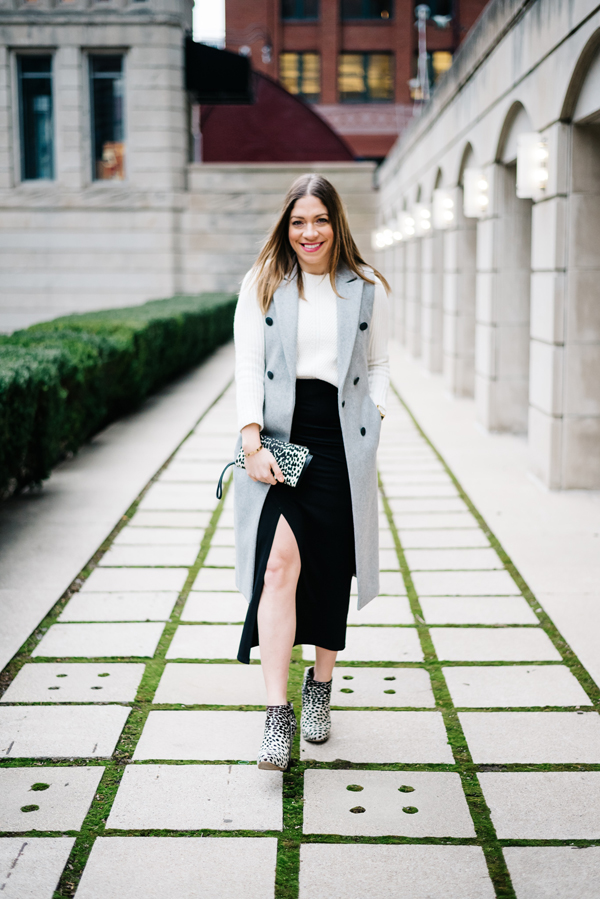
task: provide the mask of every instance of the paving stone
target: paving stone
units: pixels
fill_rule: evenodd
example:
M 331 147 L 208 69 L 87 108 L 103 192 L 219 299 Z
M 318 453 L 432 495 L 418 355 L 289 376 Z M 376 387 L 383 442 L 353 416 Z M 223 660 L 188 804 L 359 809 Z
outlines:
M 465 505 L 464 510 L 456 512 L 425 512 L 413 511 L 395 512 L 393 517 L 397 529 L 401 534 L 404 530 L 425 529 L 472 529 L 478 527 L 478 523 L 474 516 L 467 510 Z
M 219 526 L 226 528 L 234 528 L 234 518 L 233 509 L 224 509 L 219 518 Z
M 600 764 L 600 715 L 594 712 L 461 712 L 459 717 L 475 764 L 501 764 L 520 763 L 525 764 L 565 763 Z
M 506 847 L 503 851 L 517 899 L 597 899 L 600 880 L 600 846 L 582 848 L 566 846 L 537 847 Z
M 406 590 L 402 576 L 399 572 L 384 572 L 379 573 L 380 595 L 385 595 L 406 596 Z M 357 583 L 355 578 L 352 578 L 351 595 L 357 595 Z
M 153 701 L 158 704 L 211 705 L 236 706 L 254 705 L 262 707 L 266 705 L 266 691 L 261 667 L 256 665 L 224 664 L 210 664 L 171 663 L 166 665 Z
M 242 625 L 179 625 L 166 654 L 166 659 L 236 659 L 242 632 Z M 258 647 L 254 647 L 251 651 L 251 659 L 260 659 L 260 652 Z
M 349 627 L 346 633 L 346 648 L 338 653 L 338 661 L 364 661 L 419 662 L 423 660 L 423 655 L 416 629 L 405 627 L 396 628 L 376 627 Z M 314 660 L 315 656 L 315 647 L 304 644 L 303 649 L 303 659 Z
M 391 531 L 388 527 L 380 528 L 379 535 L 379 541 L 380 551 L 384 549 L 392 549 L 395 553 L 395 543 L 393 535 Z
M 304 778 L 304 833 L 372 836 L 443 837 L 474 838 L 476 834 L 458 774 L 415 772 L 306 770 Z M 353 812 L 358 807 L 364 811 Z
M 423 548 L 460 548 L 464 547 L 475 548 L 488 548 L 490 544 L 483 531 L 478 528 L 449 528 L 437 529 L 433 528 L 428 530 L 413 530 L 403 529 L 398 533 L 404 550 Z
M 145 670 L 145 665 L 137 663 L 38 663 L 24 665 L 20 670 L 0 701 L 4 703 L 9 702 L 132 702 L 135 698 L 137 691 Z
M 0 792 L 2 799 L 0 810 L 0 831 L 7 832 L 80 830 L 104 771 L 102 766 L 88 767 L 78 767 L 10 768 L 0 769 Z
M 419 595 L 440 595 L 444 596 L 463 595 L 520 595 L 520 591 L 515 582 L 507 571 L 446 571 L 442 572 L 433 571 L 429 572 L 415 572 L 412 577 L 415 588 Z
M 335 667 L 333 673 L 332 698 L 332 706 L 355 707 L 435 707 L 435 702 L 428 673 L 422 669 L 378 668 Z
M 97 592 L 114 592 L 118 593 L 129 592 L 138 592 L 175 591 L 179 593 L 183 587 L 188 574 L 187 570 L 175 569 L 135 568 L 108 569 L 96 568 L 81 587 L 80 593 Z
M 238 592 L 211 592 L 191 591 L 184 607 L 181 617 L 183 621 L 189 621 L 204 622 L 208 621 L 223 622 L 243 622 L 247 612 L 248 604 L 242 594 Z
M 458 491 L 449 478 L 447 483 L 435 483 L 431 484 L 421 483 L 404 483 L 390 484 L 386 490 L 390 506 L 398 500 L 417 498 L 415 499 L 419 500 L 432 497 L 435 498 L 459 497 Z
M 210 522 L 212 511 L 160 511 L 144 510 L 140 512 L 139 508 L 127 527 L 162 528 L 177 529 L 206 528 Z
M 169 619 L 179 594 L 174 591 L 158 592 L 100 593 L 75 593 L 57 620 L 63 622 L 94 621 L 165 621 Z
M 571 839 L 600 840 L 600 772 L 543 772 L 488 772 L 477 774 L 499 839 L 554 840 L 567 840 Z M 573 892 L 566 895 L 578 899 L 580 894 Z M 566 899 L 565 894 L 560 894 L 558 899 Z
M 237 591 L 235 580 L 235 575 L 233 569 L 228 568 L 224 569 L 206 568 L 201 568 L 192 587 L 193 591 Z
M 128 525 L 117 535 L 112 546 L 137 546 L 156 545 L 160 546 L 175 545 L 179 546 L 192 545 L 199 548 L 205 532 L 205 528 L 136 527 L 132 527 Z
M 157 545 L 145 546 L 116 546 L 109 549 L 99 561 L 99 567 L 152 566 L 189 567 L 194 564 L 198 554 L 200 544 L 179 546 L 173 545 L 161 546 Z
M 484 628 L 450 628 L 436 627 L 431 629 L 430 633 L 438 658 L 443 661 L 561 661 L 561 656 L 544 631 L 538 628 L 508 628 L 504 629 Z
M 176 457 L 170 465 L 159 476 L 158 481 L 162 483 L 206 483 L 215 484 L 217 483 L 224 466 L 220 460 L 208 461 L 205 462 L 197 460 L 186 460 Z
M 413 571 L 429 571 L 503 569 L 504 567 L 497 553 L 492 548 L 458 549 L 424 549 L 406 550 L 405 554 L 409 568 Z
M 227 567 L 235 567 L 235 549 L 232 547 L 211 546 L 204 563 L 206 566 Z
M 400 567 L 398 557 L 395 548 L 379 548 L 379 567 L 381 571 L 391 570 L 394 571 L 399 571 Z
M 198 485 L 184 484 L 166 484 L 157 482 L 150 487 L 138 506 L 138 510 L 177 511 L 201 511 L 214 509 L 217 503 L 215 492 L 217 485 L 207 484 Z
M 453 763 L 453 756 L 447 738 L 441 714 L 437 712 L 419 711 L 332 711 L 332 731 L 329 740 L 323 744 L 312 744 L 301 739 L 301 758 L 327 762 L 339 759 L 362 764 L 412 763 Z
M 128 623 L 53 624 L 32 653 L 32 657 L 136 657 L 150 657 L 154 655 L 164 628 L 164 622 L 142 622 Z
M 139 829 L 194 830 L 207 829 L 223 831 L 234 830 L 274 831 L 282 829 L 283 820 L 282 797 L 282 772 L 262 772 L 256 766 L 228 765 L 130 765 L 126 769 L 109 816 L 106 827 L 120 830 Z
M 299 899 L 358 899 L 420 899 L 494 899 L 495 892 L 490 880 L 482 849 L 475 846 L 415 845 L 364 845 L 315 843 L 300 846 L 300 888 Z
M 355 601 L 351 601 L 347 622 L 352 625 L 377 624 L 415 624 L 407 596 L 378 596 L 358 611 Z
M 416 497 L 412 498 L 390 498 L 389 503 L 390 507 L 395 516 L 396 514 L 433 513 L 460 513 L 466 511 L 467 508 L 463 500 L 459 497 Z
M 255 761 L 261 744 L 264 728 L 265 710 L 253 712 L 231 711 L 154 711 L 150 712 L 134 754 L 134 760 L 232 760 Z
M 211 543 L 211 547 L 235 547 L 234 531 L 233 528 L 227 528 L 219 526 L 215 531 Z
M 0 840 L 0 887 L 3 893 L 3 899 L 52 899 L 76 838 L 58 837 L 31 838 L 5 837 Z
M 76 895 L 76 899 L 130 899 L 137 896 L 146 899 L 239 899 L 273 899 L 274 894 L 277 842 L 276 838 L 178 837 L 101 837 L 96 839 Z
M 504 596 L 502 597 L 421 597 L 420 602 L 426 622 L 430 624 L 538 624 L 538 619 L 529 605 L 522 596 Z
M 442 473 L 446 474 L 446 469 L 436 458 L 429 455 L 424 458 L 416 458 L 410 459 L 405 457 L 400 460 L 394 460 L 393 452 L 390 457 L 385 459 L 380 459 L 378 465 L 383 478 L 395 478 L 408 477 L 414 474 L 438 473 Z
M 406 470 L 405 466 L 402 466 L 397 469 L 388 469 L 382 477 L 385 486 L 389 494 L 389 488 L 397 485 L 430 484 L 428 485 L 439 484 L 444 485 L 453 483 L 451 478 L 440 464 L 436 466 L 430 467 L 430 470 Z
M 0 754 L 6 758 L 63 758 L 86 757 L 102 758 L 111 756 L 131 709 L 118 706 L 54 706 L 7 706 L 0 708 Z
M 591 705 L 591 701 L 575 677 L 566 666 L 550 665 L 535 666 L 469 667 L 450 667 L 443 670 L 454 704 L 458 707 L 484 708 L 488 707 L 525 708 L 551 706 L 562 707 Z

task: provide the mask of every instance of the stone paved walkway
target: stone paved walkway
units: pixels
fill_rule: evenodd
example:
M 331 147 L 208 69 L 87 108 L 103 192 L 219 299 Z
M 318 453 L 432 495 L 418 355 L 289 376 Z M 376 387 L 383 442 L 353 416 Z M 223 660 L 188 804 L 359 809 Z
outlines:
M 558 633 L 452 475 L 394 395 L 384 427 L 380 455 L 381 596 L 361 612 L 351 610 L 347 646 L 334 673 L 332 738 L 320 747 L 296 741 L 293 766 L 287 774 L 259 772 L 254 763 L 262 732 L 264 695 L 258 650 L 249 668 L 234 663 L 246 602 L 235 592 L 231 486 L 220 504 L 215 499 L 215 482 L 232 449 L 235 396 L 230 388 L 153 480 L 79 578 L 4 673 L 0 717 L 0 893 L 8 899 L 265 899 L 596 899 L 600 892 L 600 729 L 599 690 Z M 292 659 L 291 690 L 298 712 L 302 671 L 314 649 L 297 646 Z

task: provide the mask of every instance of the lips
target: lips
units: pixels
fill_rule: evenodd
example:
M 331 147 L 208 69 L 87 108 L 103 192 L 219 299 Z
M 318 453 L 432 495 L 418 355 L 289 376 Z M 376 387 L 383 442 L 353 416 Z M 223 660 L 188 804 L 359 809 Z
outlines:
M 312 244 L 301 244 L 304 251 L 311 253 L 316 252 L 322 247 L 324 242 Z

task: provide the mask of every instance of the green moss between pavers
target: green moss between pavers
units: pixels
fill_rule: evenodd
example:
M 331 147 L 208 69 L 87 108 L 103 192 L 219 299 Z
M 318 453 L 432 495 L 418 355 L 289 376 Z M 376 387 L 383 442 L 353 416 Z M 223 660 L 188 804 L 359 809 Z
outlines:
M 107 831 L 105 825 L 126 764 L 149 764 L 153 761 L 130 761 L 150 709 L 224 709 L 255 710 L 256 706 L 223 706 L 153 705 L 151 701 L 165 666 L 165 655 L 195 577 L 206 557 L 223 505 L 216 509 L 206 530 L 197 559 L 189 570 L 187 579 L 153 659 L 86 659 L 82 661 L 142 661 L 147 668 L 134 703 L 120 703 L 133 709 L 111 760 L 11 759 L 0 763 L 4 767 L 42 768 L 46 765 L 79 766 L 102 765 L 105 772 L 81 832 L 67 834 L 76 836 L 76 842 L 54 897 L 64 899 L 73 896 L 95 838 L 100 835 L 209 836 L 262 836 L 278 838 L 276 882 L 276 899 L 298 899 L 299 846 L 303 843 L 482 845 L 498 899 L 515 899 L 501 850 L 506 845 L 600 845 L 600 841 L 537 841 L 497 840 L 477 777 L 479 771 L 598 771 L 599 765 L 474 765 L 443 677 L 442 668 L 468 664 L 497 666 L 532 663 L 480 663 L 440 662 L 436 657 L 387 501 L 384 495 L 384 507 L 394 538 L 400 565 L 426 661 L 417 663 L 345 662 L 344 667 L 424 668 L 431 676 L 437 711 L 443 714 L 455 760 L 453 765 L 412 764 L 400 765 L 360 764 L 339 760 L 329 763 L 299 760 L 299 733 L 295 738 L 293 766 L 283 775 L 283 803 L 284 823 L 283 832 L 229 831 L 173 831 L 155 830 Z M 383 837 L 364 837 L 302 834 L 303 776 L 307 769 L 415 771 L 459 771 L 476 830 L 477 839 Z M 30 659 L 30 653 L 43 633 L 55 620 L 83 577 L 88 576 L 137 507 L 144 491 L 95 555 L 79 577 L 24 646 L 10 667 L 10 680 L 25 661 L 42 662 L 42 658 Z M 305 664 L 301 658 L 301 646 L 293 649 L 290 671 L 290 697 L 299 713 L 301 686 Z M 580 683 L 590 682 L 589 677 L 548 619 L 542 625 L 571 667 L 578 670 Z M 523 591 L 527 587 L 496 540 L 496 550 Z M 450 472 L 457 488 L 492 543 L 495 539 Z M 231 760 L 196 761 L 174 760 L 168 764 L 232 764 Z M 185 660 L 189 663 L 216 664 L 233 660 Z M 529 594 L 528 600 L 541 621 L 534 597 Z M 26 836 L 57 835 L 53 833 L 31 831 Z

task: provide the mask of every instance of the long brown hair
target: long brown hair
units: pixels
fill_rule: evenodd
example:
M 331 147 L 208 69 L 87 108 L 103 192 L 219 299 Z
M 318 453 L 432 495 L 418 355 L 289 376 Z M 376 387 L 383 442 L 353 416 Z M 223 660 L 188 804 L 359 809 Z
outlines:
M 286 195 L 281 213 L 260 253 L 254 266 L 258 302 L 263 313 L 268 310 L 274 294 L 284 278 L 295 275 L 297 279 L 299 295 L 303 298 L 303 287 L 302 272 L 296 255 L 290 244 L 288 233 L 291 214 L 297 201 L 306 196 L 315 196 L 326 207 L 333 232 L 333 242 L 329 273 L 331 285 L 337 295 L 335 278 L 338 267 L 343 264 L 352 272 L 369 283 L 375 283 L 365 273 L 366 262 L 362 258 L 351 234 L 345 211 L 340 197 L 334 186 L 323 176 L 316 174 L 305 174 L 296 179 Z M 390 287 L 385 278 L 376 269 L 371 269 L 389 293 Z

